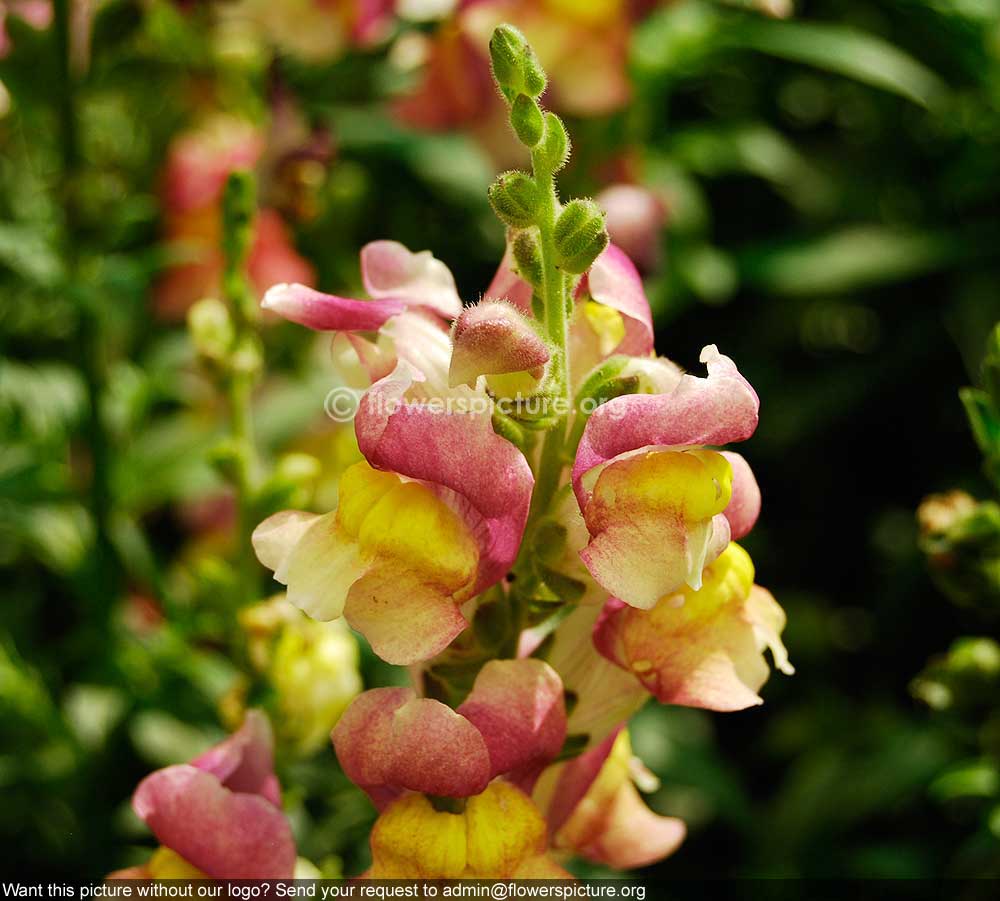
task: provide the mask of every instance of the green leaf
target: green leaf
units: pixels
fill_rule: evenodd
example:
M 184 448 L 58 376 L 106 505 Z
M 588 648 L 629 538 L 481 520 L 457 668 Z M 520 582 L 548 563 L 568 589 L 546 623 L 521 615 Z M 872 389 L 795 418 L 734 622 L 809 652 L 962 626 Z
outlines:
M 936 74 L 902 50 L 880 38 L 848 27 L 824 23 L 798 22 L 770 20 L 744 21 L 727 31 L 727 39 L 731 45 L 747 48 L 842 75 L 897 94 L 925 107 L 937 104 L 947 92 L 947 87 Z
M 972 433 L 981 451 L 988 456 L 995 454 L 1000 450 L 1000 425 L 988 395 L 984 391 L 969 387 L 959 389 L 959 396 L 965 409 Z
M 757 289 L 787 296 L 806 296 L 853 291 L 868 286 L 901 280 L 933 271 L 975 252 L 975 248 L 951 234 L 873 225 L 858 225 L 824 235 L 775 246 L 751 248 L 740 254 L 739 262 L 742 278 Z

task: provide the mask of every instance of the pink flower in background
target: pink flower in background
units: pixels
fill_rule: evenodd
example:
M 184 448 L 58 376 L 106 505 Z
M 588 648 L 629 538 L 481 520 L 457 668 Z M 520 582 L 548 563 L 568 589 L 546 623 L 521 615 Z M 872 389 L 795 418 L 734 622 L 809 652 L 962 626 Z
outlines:
M 12 47 L 11 40 L 7 30 L 7 18 L 13 16 L 18 18 L 37 30 L 47 29 L 51 24 L 53 15 L 51 0 L 0 0 L 0 60 L 8 55 Z
M 152 773 L 139 784 L 133 796 L 133 809 L 152 831 L 162 846 L 146 865 L 113 874 L 114 878 L 192 878 L 198 876 L 225 878 L 291 878 L 296 863 L 296 849 L 289 824 L 281 810 L 280 788 L 273 769 L 273 740 L 270 724 L 262 712 L 250 710 L 241 729 L 188 764 L 170 766 Z
M 179 259 L 163 273 L 155 288 L 155 304 L 158 314 L 169 319 L 181 318 L 195 301 L 219 293 L 222 271 L 220 201 L 223 187 L 230 171 L 255 168 L 264 151 L 264 137 L 249 122 L 225 116 L 215 116 L 199 129 L 179 136 L 169 150 L 162 181 L 166 242 Z M 314 268 L 295 250 L 289 228 L 277 211 L 263 207 L 259 212 L 247 266 L 253 287 L 260 294 L 277 281 L 313 282 Z
M 594 198 L 607 214 L 606 224 L 611 241 L 622 249 L 641 271 L 648 272 L 656 268 L 661 254 L 662 231 L 667 219 L 667 207 L 663 200 L 648 188 L 633 184 L 618 183 L 607 186 Z
M 503 108 L 493 87 L 489 69 L 488 40 L 494 28 L 503 21 L 514 24 L 526 34 L 550 76 L 549 100 L 554 108 L 573 115 L 603 115 L 621 108 L 629 99 L 630 87 L 626 71 L 626 52 L 632 26 L 640 12 L 622 0 L 583 3 L 560 0 L 463 0 L 454 14 L 422 45 L 422 66 L 415 88 L 396 103 L 395 110 L 403 121 L 422 128 L 443 129 L 485 124 L 502 116 Z M 416 38 L 408 34 L 406 39 L 415 42 Z

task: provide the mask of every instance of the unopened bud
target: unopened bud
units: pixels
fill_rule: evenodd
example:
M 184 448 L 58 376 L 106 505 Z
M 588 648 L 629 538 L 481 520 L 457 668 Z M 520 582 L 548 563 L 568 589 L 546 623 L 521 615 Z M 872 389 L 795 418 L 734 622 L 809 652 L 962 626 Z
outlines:
M 608 235 L 605 227 L 604 214 L 593 200 L 578 200 L 572 201 L 565 207 L 557 220 L 555 228 L 555 242 L 558 267 L 575 274 L 584 273 L 608 244 Z
M 533 154 L 535 165 L 553 174 L 561 170 L 568 160 L 570 151 L 570 142 L 565 126 L 559 117 L 551 112 L 547 112 L 544 118 L 545 124 L 543 137 L 539 145 L 534 149 Z
M 491 186 L 488 192 L 489 200 L 499 218 L 506 224 L 516 228 L 525 228 L 536 223 L 541 199 L 539 190 L 535 182 L 523 172 L 514 171 L 502 174 Z
M 490 41 L 490 54 L 494 77 L 504 97 L 512 103 L 518 94 L 524 93 L 533 98 L 540 96 L 546 88 L 546 76 L 532 49 L 523 34 L 513 26 L 504 24 L 495 29 Z
M 511 124 L 519 140 L 527 147 L 534 148 L 541 141 L 545 128 L 545 123 L 542 111 L 534 99 L 524 94 L 519 94 L 513 102 L 510 117 Z
M 511 247 L 518 273 L 523 279 L 536 288 L 541 286 L 543 279 L 543 270 L 541 249 L 539 239 L 535 229 L 527 229 L 517 232 L 513 239 Z
M 197 302 L 189 311 L 187 317 L 188 330 L 198 355 L 219 363 L 226 359 L 231 351 L 234 340 L 234 330 L 228 309 L 222 302 L 214 298 L 206 298 Z
M 478 376 L 524 372 L 531 373 L 535 380 L 541 377 L 543 368 L 550 358 L 549 348 L 524 316 L 511 304 L 501 301 L 484 301 L 476 305 L 466 308 L 456 321 L 453 332 L 453 351 L 449 373 L 449 383 L 453 386 L 460 384 L 474 384 Z

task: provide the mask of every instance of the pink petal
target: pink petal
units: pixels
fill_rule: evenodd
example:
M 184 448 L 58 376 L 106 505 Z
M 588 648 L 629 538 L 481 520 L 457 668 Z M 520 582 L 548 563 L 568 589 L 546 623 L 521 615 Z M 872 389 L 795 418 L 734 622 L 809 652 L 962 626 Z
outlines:
M 547 804 L 546 814 L 550 835 L 557 833 L 589 790 L 607 759 L 624 724 L 621 724 L 607 735 L 601 742 L 565 764 L 561 770 L 553 793 Z
M 423 306 L 448 319 L 455 319 L 463 308 L 452 275 L 445 264 L 433 257 L 429 251 L 412 252 L 399 242 L 382 240 L 369 243 L 361 250 L 361 266 L 363 283 L 370 296 L 375 299 L 392 299 L 400 301 L 409 306 Z
M 545 765 L 559 754 L 565 740 L 566 722 L 562 683 L 557 673 L 544 661 L 532 659 L 492 660 L 483 667 L 477 676 L 471 693 L 457 711 L 470 720 L 481 732 L 489 752 L 492 776 L 507 774 L 509 779 L 526 791 L 530 791 L 531 784 Z
M 732 360 L 720 354 L 714 345 L 709 345 L 701 352 L 701 361 L 707 363 L 708 377 L 684 376 L 672 392 L 658 395 L 633 395 L 616 398 L 601 406 L 591 415 L 578 448 L 573 470 L 573 483 L 581 508 L 585 508 L 589 493 L 582 484 L 584 473 L 620 455 L 646 447 L 673 447 L 723 444 L 748 439 L 757 427 L 759 400 L 752 387 L 739 373 Z
M 452 336 L 453 343 L 449 379 L 450 385 L 468 384 L 474 388 L 478 376 L 530 371 L 542 368 L 551 359 L 548 347 L 536 331 L 512 304 L 496 301 L 483 301 L 464 310 L 455 323 Z
M 395 7 L 395 0 L 359 0 L 356 4 L 356 16 L 351 31 L 352 40 L 363 47 L 377 43 L 385 37 L 391 25 Z
M 624 318 L 626 334 L 614 352 L 638 356 L 648 355 L 653 349 L 654 337 L 651 310 L 638 272 L 630 259 L 618 246 L 610 244 L 594 262 L 580 286 L 578 296 L 586 292 L 597 302 L 620 312 Z
M 280 791 L 274 772 L 273 755 L 273 733 L 267 717 L 260 710 L 248 710 L 241 728 L 222 742 L 191 761 L 191 766 L 214 775 L 225 787 L 233 791 L 261 795 L 280 808 L 281 804 Z
M 494 433 L 489 414 L 474 412 L 451 412 L 431 405 L 400 402 L 415 377 L 412 368 L 402 360 L 391 375 L 372 386 L 362 399 L 354 422 L 360 450 L 373 467 L 430 483 L 458 496 L 480 541 L 480 568 L 475 590 L 476 594 L 506 575 L 517 554 L 527 515 L 534 481 L 531 469 L 521 452 L 512 444 Z
M 519 276 L 514 269 L 512 253 L 508 247 L 495 275 L 484 295 L 484 300 L 505 300 L 512 304 L 525 315 L 531 315 L 532 309 L 531 299 L 533 291 L 530 285 Z
M 723 514 L 730 524 L 732 540 L 738 540 L 750 532 L 757 520 L 761 509 L 761 492 L 749 464 L 740 454 L 723 450 L 723 454 L 730 463 L 733 475 L 732 497 Z
M 296 850 L 289 824 L 279 809 L 259 795 L 231 791 L 223 786 L 215 776 L 189 765 L 178 765 L 154 772 L 140 783 L 133 797 L 133 806 L 137 815 L 145 821 L 160 842 L 209 875 L 221 878 L 288 878 L 294 873 Z
M 626 782 L 604 808 L 593 838 L 585 844 L 575 847 L 576 851 L 590 860 L 620 870 L 643 867 L 659 861 L 676 851 L 686 836 L 686 826 L 682 819 L 660 816 L 648 808 L 632 783 Z
M 368 793 L 381 810 L 404 789 L 451 797 L 465 797 L 480 793 L 490 780 L 489 756 L 482 737 L 473 724 L 440 702 L 417 698 L 411 689 L 385 688 L 366 691 L 352 702 L 333 731 L 332 737 L 339 761 L 348 777 Z
M 315 330 L 332 331 L 377 331 L 392 317 L 402 312 L 405 308 L 404 302 L 397 299 L 387 299 L 366 301 L 350 299 L 323 293 L 299 284 L 276 284 L 267 291 L 261 303 L 262 307 L 276 313 L 284 318 Z

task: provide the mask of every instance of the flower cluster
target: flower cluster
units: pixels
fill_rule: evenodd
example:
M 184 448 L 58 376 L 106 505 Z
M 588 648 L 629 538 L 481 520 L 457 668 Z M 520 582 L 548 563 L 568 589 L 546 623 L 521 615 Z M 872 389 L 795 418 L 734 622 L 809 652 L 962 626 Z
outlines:
M 371 689 L 354 698 L 332 732 L 340 765 L 380 811 L 371 836 L 371 877 L 565 876 L 560 862 L 569 852 L 618 868 L 642 866 L 671 853 L 684 838 L 684 823 L 649 811 L 638 794 L 653 778 L 631 754 L 626 720 L 651 695 L 662 702 L 730 712 L 755 705 L 770 671 L 762 653 L 769 648 L 777 668 L 792 672 L 780 638 L 785 614 L 767 591 L 755 585 L 753 563 L 737 541 L 751 531 L 760 510 L 760 490 L 744 457 L 720 447 L 749 439 L 758 424 L 758 396 L 731 360 L 711 344 L 700 355 L 708 374 L 692 375 L 653 353 L 653 319 L 638 271 L 624 251 L 609 242 L 603 211 L 592 200 L 559 201 L 553 177 L 567 160 L 569 143 L 562 120 L 538 106 L 547 77 L 520 31 L 503 25 L 490 40 L 492 67 L 516 137 L 531 151 L 532 172 L 505 172 L 490 189 L 491 204 L 508 229 L 507 253 L 478 303 L 464 306 L 449 269 L 427 251 L 415 253 L 390 240 L 368 244 L 360 255 L 367 300 L 335 296 L 298 284 L 277 284 L 264 295 L 263 307 L 286 319 L 332 335 L 333 350 L 346 378 L 365 386 L 354 421 L 361 460 L 343 471 L 336 508 L 322 513 L 286 509 L 264 520 L 252 535 L 257 557 L 287 589 L 287 601 L 318 621 L 346 620 L 386 662 L 409 666 L 413 687 Z M 217 818 L 251 802 L 277 820 L 271 783 L 234 777 L 200 761 L 152 775 L 136 794 L 136 808 L 166 847 L 203 872 L 247 872 L 232 854 L 213 862 L 200 843 L 182 845 L 170 827 L 175 812 L 210 802 Z M 279 841 L 275 857 L 256 857 L 260 869 L 287 873 L 295 854 Z

